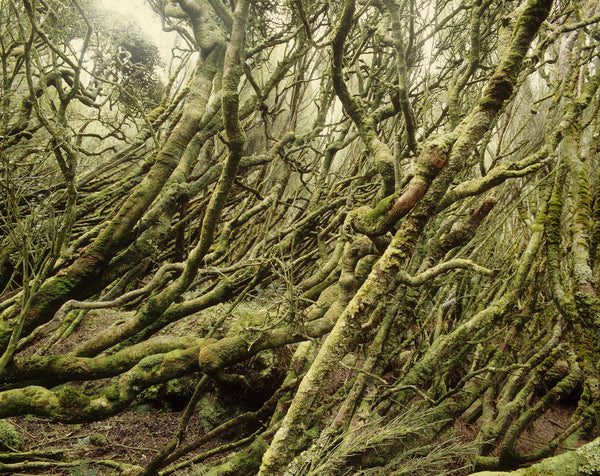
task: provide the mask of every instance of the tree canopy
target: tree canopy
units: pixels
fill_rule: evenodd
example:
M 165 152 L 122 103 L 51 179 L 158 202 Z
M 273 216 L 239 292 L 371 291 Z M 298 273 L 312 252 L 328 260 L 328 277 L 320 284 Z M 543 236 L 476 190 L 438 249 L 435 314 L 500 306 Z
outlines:
M 600 246 L 600 6 L 588 1 L 400 0 L 285 0 L 147 0 L 165 31 L 178 34 L 167 62 L 142 28 L 111 15 L 91 0 L 2 0 L 0 35 L 1 94 L 0 115 L 0 420 L 9 426 L 25 414 L 74 425 L 112 418 L 169 386 L 184 388 L 185 405 L 169 442 L 148 460 L 104 460 L 90 463 L 104 474 L 258 474 L 262 475 L 365 474 L 437 474 L 519 468 L 596 437 L 599 413 Z M 48 463 L 46 453 L 18 447 L 18 440 L 1 437 L 0 471 L 67 471 L 78 461 L 71 449 Z M 197 438 L 186 438 L 193 415 L 220 399 L 225 412 Z M 526 441 L 560 401 L 568 408 L 566 420 L 532 446 Z M 597 472 L 596 461 L 582 450 L 575 464 Z

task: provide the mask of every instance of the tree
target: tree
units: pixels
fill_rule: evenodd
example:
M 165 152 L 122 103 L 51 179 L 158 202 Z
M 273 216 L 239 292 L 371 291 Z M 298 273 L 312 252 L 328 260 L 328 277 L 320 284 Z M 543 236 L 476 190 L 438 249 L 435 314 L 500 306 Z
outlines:
M 594 2 L 406 1 L 284 2 L 199 0 L 149 1 L 166 29 L 181 35 L 159 100 L 156 95 L 156 50 L 141 36 L 114 35 L 92 3 L 26 2 L 2 4 L 2 142 L 3 180 L 0 330 L 0 419 L 31 413 L 67 423 L 98 421 L 122 412 L 151 387 L 191 376 L 195 386 L 171 442 L 146 465 L 111 461 L 100 464 L 128 474 L 163 474 L 204 461 L 208 474 L 441 474 L 469 456 L 477 469 L 515 468 L 550 456 L 565 440 L 592 436 L 598 413 L 598 296 L 600 209 L 598 199 L 599 106 L 598 11 Z M 254 404 L 194 441 L 185 441 L 185 430 L 201 396 L 224 387 L 254 394 Z M 558 400 L 576 400 L 568 425 L 533 451 L 523 451 L 519 440 Z M 102 308 L 102 329 L 80 341 L 86 323 Z M 458 442 L 451 431 L 461 424 L 473 425 L 472 442 Z M 218 448 L 184 459 L 205 442 L 219 440 Z M 29 454 L 25 468 L 46 467 Z

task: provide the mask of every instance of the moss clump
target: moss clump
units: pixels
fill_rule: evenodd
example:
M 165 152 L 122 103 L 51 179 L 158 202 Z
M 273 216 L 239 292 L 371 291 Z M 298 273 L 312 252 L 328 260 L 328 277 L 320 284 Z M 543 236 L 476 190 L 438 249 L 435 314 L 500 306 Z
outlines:
M 78 389 L 71 385 L 65 385 L 57 394 L 61 410 L 64 415 L 68 417 L 71 417 L 89 408 L 90 398 L 79 391 Z
M 152 355 L 147 357 L 146 357 L 140 361 L 138 365 L 142 369 L 146 371 L 151 371 L 155 366 L 159 366 L 163 362 L 163 358 L 165 358 L 161 355 Z
M 143 390 L 135 399 L 140 403 L 149 403 L 153 407 L 168 411 L 181 411 L 186 405 L 193 392 L 198 380 L 192 377 L 188 376 L 151 386 Z
M 19 444 L 19 435 L 15 428 L 12 424 L 5 420 L 0 420 L 0 446 L 6 446 L 10 448 L 17 448 Z
M 207 432 L 219 425 L 231 417 L 227 409 L 222 406 L 219 400 L 215 395 L 208 394 L 199 401 L 197 414 L 201 421 L 204 428 Z
M 596 474 L 600 474 L 600 437 L 592 442 L 579 448 L 576 452 L 580 458 L 580 464 L 578 469 L 581 474 L 591 475 Z
M 100 433 L 93 433 L 89 435 L 89 440 L 92 445 L 98 447 L 103 447 L 107 445 L 108 444 L 108 440 L 106 436 Z

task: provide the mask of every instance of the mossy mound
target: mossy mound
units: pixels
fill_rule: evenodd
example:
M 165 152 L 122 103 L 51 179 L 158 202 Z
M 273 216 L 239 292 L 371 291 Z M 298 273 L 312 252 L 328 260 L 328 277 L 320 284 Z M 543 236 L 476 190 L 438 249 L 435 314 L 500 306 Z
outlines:
M 18 448 L 19 444 L 19 435 L 15 428 L 12 424 L 5 420 L 0 420 L 0 446 L 7 446 L 10 448 Z

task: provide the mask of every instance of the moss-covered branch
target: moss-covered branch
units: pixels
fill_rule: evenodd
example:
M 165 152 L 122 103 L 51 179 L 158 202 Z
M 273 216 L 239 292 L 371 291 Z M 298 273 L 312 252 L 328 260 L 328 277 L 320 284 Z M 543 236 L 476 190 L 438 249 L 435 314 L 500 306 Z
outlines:
M 343 64 L 345 55 L 345 45 L 346 39 L 352 29 L 355 6 L 355 0 L 346 0 L 332 40 L 332 60 L 331 65 L 333 86 L 346 112 L 354 122 L 367 149 L 374 158 L 378 172 L 382 175 L 384 196 L 392 193 L 394 189 L 394 174 L 393 155 L 385 143 L 378 138 L 373 117 L 368 114 L 361 99 L 351 94 L 345 81 Z
M 470 474 L 470 476 L 557 476 L 568 474 L 593 474 L 597 469 L 597 463 L 596 458 L 600 444 L 600 440 L 598 439 L 583 446 L 579 449 L 574 451 L 569 451 L 560 455 L 549 458 L 531 466 L 513 471 L 484 471 Z
M 262 350 L 271 349 L 312 338 L 318 338 L 330 331 L 334 324 L 332 316 L 327 316 L 304 324 L 301 334 L 294 327 L 284 327 L 268 331 L 238 335 L 221 339 L 182 338 L 178 339 L 159 339 L 125 349 L 111 356 L 90 358 L 68 356 L 62 357 L 36 357 L 19 361 L 16 365 L 22 365 L 28 376 L 51 377 L 55 382 L 81 379 L 102 378 L 118 374 L 115 382 L 97 395 L 88 396 L 77 387 L 68 384 L 53 390 L 40 386 L 32 385 L 0 392 L 0 418 L 26 414 L 45 416 L 57 421 L 72 422 L 94 421 L 107 418 L 125 409 L 141 391 L 153 385 L 197 372 L 217 374 L 232 365 L 245 361 Z M 13 375 L 21 375 L 15 367 Z
M 442 210 L 455 202 L 464 198 L 478 195 L 493 188 L 511 178 L 523 177 L 534 173 L 542 168 L 549 153 L 549 148 L 545 146 L 537 152 L 517 162 L 500 164 L 490 170 L 484 177 L 462 182 L 447 192 L 441 201 L 438 209 Z
M 306 426 L 309 415 L 322 394 L 325 386 L 338 363 L 351 347 L 364 322 L 370 317 L 372 312 L 389 298 L 389 294 L 397 285 L 397 276 L 414 247 L 416 238 L 422 231 L 429 216 L 425 209 L 420 214 L 416 214 L 412 220 L 405 221 L 365 282 L 348 305 L 325 341 L 317 357 L 302 382 L 281 426 L 264 456 L 260 471 L 261 475 L 280 474 L 291 460 Z M 474 113 L 457 128 L 458 137 L 450 155 L 452 163 L 450 170 L 461 169 L 477 141 L 481 138 L 504 103 L 510 96 L 526 53 L 541 23 L 548 15 L 552 2 L 547 0 L 535 1 L 531 0 L 519 19 L 509 50 L 491 79 L 482 99 Z M 530 268 L 535 254 L 541 244 L 543 225 L 539 224 L 534 240 L 530 244 L 515 279 L 522 282 L 515 285 L 515 291 L 476 316 L 462 329 L 452 346 L 446 338 L 434 354 L 462 345 L 466 336 L 473 332 L 473 327 L 503 314 L 515 300 Z M 354 2 L 350 0 L 345 2 L 341 20 L 333 42 L 334 65 L 333 69 L 336 91 L 347 109 L 348 114 L 360 120 L 360 112 L 352 101 L 341 77 L 341 56 L 345 38 L 350 28 L 354 9 Z M 442 356 L 437 356 L 432 363 L 423 361 L 415 367 L 417 382 L 425 377 L 422 370 L 429 376 L 437 369 Z M 452 140 L 446 140 L 441 143 L 449 150 L 452 146 Z M 433 197 L 428 209 L 434 209 Z M 443 154 L 440 167 L 446 160 Z M 446 191 L 443 187 L 437 193 Z
M 460 111 L 459 96 L 475 72 L 479 64 L 479 60 L 481 45 L 480 32 L 482 0 L 475 0 L 471 6 L 470 31 L 470 45 L 467 62 L 463 68 L 458 72 L 457 76 L 453 82 L 452 88 L 449 92 L 449 97 L 448 104 L 450 124 L 452 128 L 456 127 L 459 123 L 460 119 Z
M 492 275 L 493 271 L 477 264 L 472 261 L 464 259 L 453 259 L 439 264 L 433 267 L 423 271 L 415 276 L 411 276 L 402 269 L 399 273 L 399 282 L 408 286 L 419 286 L 441 274 L 453 269 L 468 269 L 476 273 L 480 273 L 484 275 Z
M 111 355 L 92 358 L 65 355 L 61 356 L 40 356 L 15 358 L 2 377 L 2 384 L 10 383 L 17 384 L 30 381 L 47 381 L 49 385 L 54 386 L 71 381 L 81 381 L 94 380 L 116 376 L 125 372 L 134 366 L 141 360 L 154 354 L 163 353 L 198 345 L 198 339 L 191 337 L 158 337 L 137 345 L 133 345 Z
M 416 126 L 416 122 L 413 110 L 409 96 L 410 85 L 408 75 L 408 69 L 406 61 L 406 49 L 404 44 L 402 27 L 400 20 L 400 12 L 396 4 L 391 0 L 383 0 L 382 2 L 391 18 L 392 35 L 394 42 L 395 53 L 398 82 L 398 92 L 399 100 L 403 114 L 405 123 L 407 145 L 413 153 L 417 153 Z
M 194 80 L 194 87 L 184 110 L 184 120 L 180 121 L 157 156 L 154 164 L 144 179 L 136 188 L 107 226 L 102 230 L 92 245 L 75 262 L 45 283 L 40 289 L 32 303 L 24 327 L 26 333 L 50 319 L 63 302 L 70 298 L 87 297 L 97 291 L 98 276 L 111 258 L 131 240 L 132 229 L 159 193 L 178 162 L 180 156 L 187 145 L 197 131 L 198 123 L 208 99 L 209 86 L 215 73 L 215 64 L 218 58 L 218 51 L 207 56 L 206 61 L 200 62 Z M 4 312 L 0 324 L 0 348 L 4 347 L 8 340 L 9 327 L 5 324 L 19 311 L 16 306 Z
M 357 232 L 372 236 L 380 236 L 391 230 L 400 219 L 408 214 L 425 194 L 433 180 L 446 163 L 453 144 L 457 136 L 453 134 L 447 134 L 429 141 L 424 145 L 416 163 L 414 174 L 412 178 L 400 193 L 390 195 L 379 202 L 375 208 L 363 207 L 353 210 L 351 214 L 353 227 Z
M 544 227 L 547 217 L 547 204 L 543 204 L 535 223 L 532 228 L 532 234 L 526 249 L 520 257 L 519 265 L 510 284 L 509 291 L 498 298 L 485 308 L 458 326 L 445 336 L 439 338 L 434 343 L 420 359 L 401 380 L 402 385 L 414 385 L 419 386 L 430 379 L 448 358 L 464 346 L 467 341 L 480 330 L 491 324 L 505 314 L 515 304 L 517 300 L 525 291 L 525 284 L 539 250 L 542 245 L 544 237 Z

